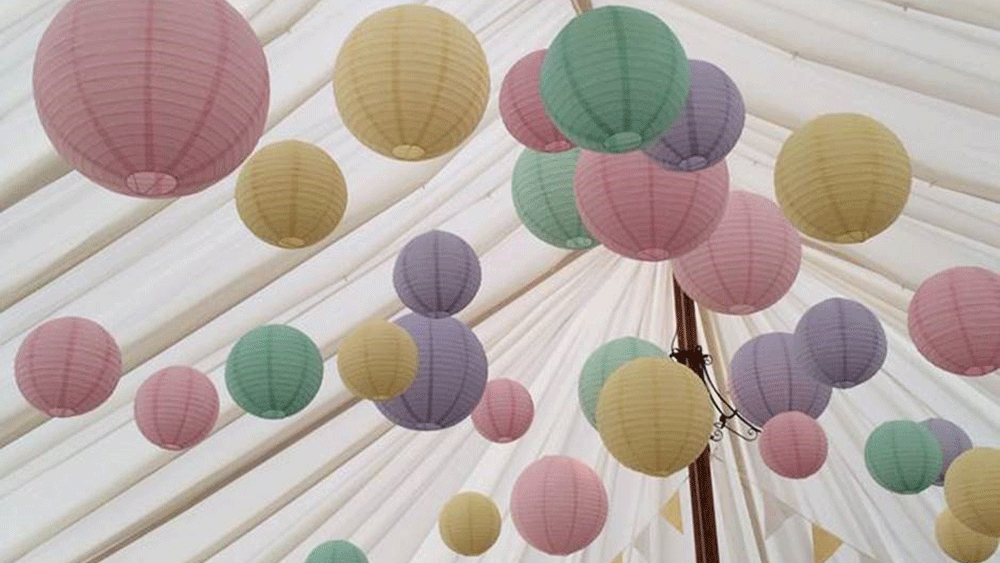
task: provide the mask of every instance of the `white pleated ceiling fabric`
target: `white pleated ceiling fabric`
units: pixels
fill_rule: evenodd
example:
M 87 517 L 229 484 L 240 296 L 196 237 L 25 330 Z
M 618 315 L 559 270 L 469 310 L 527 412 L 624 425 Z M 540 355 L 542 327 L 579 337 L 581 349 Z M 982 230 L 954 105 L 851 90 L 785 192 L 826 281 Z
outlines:
M 583 362 L 596 345 L 618 336 L 636 335 L 667 346 L 674 330 L 669 265 L 633 262 L 599 248 L 577 254 L 547 246 L 521 226 L 510 198 L 510 175 L 520 148 L 499 121 L 496 95 L 505 72 L 519 57 L 547 45 L 574 13 L 569 0 L 429 0 L 465 22 L 478 35 L 490 63 L 493 92 L 482 123 L 467 144 L 435 161 L 392 162 L 364 148 L 341 126 L 330 85 L 336 52 L 351 28 L 367 14 L 402 0 L 232 0 L 264 42 L 273 82 L 265 144 L 290 137 L 320 145 L 336 159 L 347 179 L 351 201 L 336 234 L 308 250 L 278 250 L 259 241 L 239 221 L 233 199 L 235 174 L 202 193 L 173 201 L 145 201 L 113 194 L 88 182 L 59 159 L 41 129 L 31 95 L 31 68 L 37 40 L 64 0 L 0 2 L 0 140 L 8 148 L 0 167 L 0 434 L 0 561 L 35 563 L 129 562 L 298 563 L 323 540 L 347 537 L 378 563 L 460 561 L 438 537 L 435 514 L 459 490 L 478 490 L 495 498 L 505 519 L 499 541 L 480 561 L 491 563 L 552 561 L 520 540 L 508 515 L 509 490 L 522 468 L 544 454 L 571 454 L 600 473 L 611 498 L 608 526 L 593 544 L 565 561 L 609 563 L 624 549 L 639 561 L 686 561 L 692 552 L 685 473 L 654 480 L 621 467 L 606 451 L 577 405 L 576 380 Z M 945 503 L 940 488 L 905 497 L 887 493 L 868 476 L 862 455 L 866 435 L 885 419 L 943 417 L 962 425 L 977 445 L 1000 446 L 1000 376 L 961 379 L 922 360 L 906 334 L 906 307 L 914 289 L 928 276 L 949 266 L 978 265 L 1000 272 L 1000 6 L 993 0 L 822 0 L 774 1 L 621 0 L 659 15 L 677 32 L 690 58 L 706 59 L 726 70 L 743 91 L 748 111 L 746 130 L 728 161 L 734 186 L 773 198 L 773 161 L 789 131 L 822 112 L 857 111 L 881 120 L 903 140 L 915 164 L 913 192 L 901 218 L 888 231 L 861 245 L 834 245 L 807 240 L 800 274 L 790 293 L 772 308 L 746 318 L 702 313 L 702 336 L 722 376 L 730 355 L 753 334 L 791 330 L 806 308 L 835 294 L 858 300 L 876 311 L 888 333 L 889 353 L 883 372 L 859 388 L 837 392 L 820 421 L 830 439 L 830 459 L 816 477 L 792 484 L 768 472 L 754 445 L 724 437 L 712 454 L 722 561 L 787 563 L 810 560 L 809 520 L 845 541 L 830 562 L 906 563 L 945 560 L 934 542 L 934 521 Z M 421 433 L 394 427 L 369 403 L 354 401 L 337 377 L 335 352 L 347 330 L 370 316 L 393 318 L 404 312 L 390 282 L 394 255 L 412 236 L 437 227 L 463 236 L 482 258 L 483 286 L 473 303 L 457 316 L 473 328 L 488 352 L 491 376 L 522 381 L 536 400 L 536 422 L 523 438 L 507 446 L 485 442 L 467 421 L 443 432 Z M 124 352 L 125 375 L 108 403 L 80 417 L 51 420 L 33 410 L 18 392 L 12 376 L 14 354 L 26 332 L 51 317 L 89 316 L 115 335 Z M 249 329 L 268 322 L 291 323 L 317 341 L 326 361 L 326 376 L 316 400 L 297 416 L 274 422 L 243 414 L 224 391 L 223 365 L 230 346 Z M 145 442 L 132 420 L 132 399 L 145 376 L 175 363 L 206 371 L 221 391 L 220 421 L 211 437 L 187 452 L 169 453 Z M 639 552 L 630 547 L 680 487 L 687 539 L 646 531 Z M 787 532 L 764 538 L 766 500 L 778 498 L 802 517 Z

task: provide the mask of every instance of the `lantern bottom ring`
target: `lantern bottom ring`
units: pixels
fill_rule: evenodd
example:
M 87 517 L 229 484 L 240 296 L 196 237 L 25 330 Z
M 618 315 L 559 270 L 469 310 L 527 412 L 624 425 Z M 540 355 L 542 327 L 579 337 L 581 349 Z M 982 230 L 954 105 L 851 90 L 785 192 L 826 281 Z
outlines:
M 703 169 L 707 167 L 709 163 L 708 159 L 700 155 L 697 155 L 689 157 L 682 160 L 677 164 L 677 168 L 684 171 L 695 171 Z
M 46 409 L 46 413 L 50 416 L 55 417 L 69 417 L 74 416 L 78 414 L 75 409 L 70 408 L 54 407 Z
M 401 144 L 403 145 L 398 145 L 392 149 L 392 155 L 399 159 L 406 160 L 416 160 L 422 158 L 426 153 L 425 149 L 419 146 L 415 145 Z
M 299 248 L 304 246 L 305 242 L 303 239 L 296 237 L 283 237 L 278 241 L 278 245 L 283 248 Z
M 639 148 L 642 143 L 642 137 L 636 132 L 627 131 L 617 133 L 611 136 L 604 141 L 603 146 L 610 151 L 617 153 L 626 152 Z
M 661 248 L 650 248 L 639 251 L 636 255 L 637 259 L 648 261 L 660 261 L 668 259 L 670 257 L 670 253 L 666 250 Z
M 857 243 L 862 242 L 870 238 L 871 234 L 866 231 L 860 230 L 856 231 L 850 231 L 836 236 L 834 240 L 838 243 Z
M 589 248 L 593 246 L 594 242 L 591 238 L 587 237 L 575 237 L 565 241 L 565 245 L 569 248 L 574 249 L 585 249 Z
M 968 368 L 964 371 L 964 375 L 971 376 L 980 376 L 988 374 L 998 369 L 1000 366 L 994 365 L 988 365 L 986 366 L 976 366 Z
M 142 171 L 133 173 L 126 178 L 126 186 L 133 193 L 144 196 L 161 196 L 169 194 L 175 190 L 177 186 L 177 181 L 175 177 L 167 173 L 152 171 Z
M 568 141 L 561 140 L 559 141 L 555 141 L 548 143 L 544 146 L 544 152 L 550 153 L 563 152 L 571 149 L 575 146 Z
M 745 315 L 750 314 L 756 311 L 757 309 L 750 305 L 739 304 L 728 307 L 728 311 L 730 314 L 741 315 Z
M 259 416 L 266 419 L 279 419 L 283 418 L 287 415 L 284 411 L 275 409 L 269 409 L 271 410 L 266 410 L 260 413 Z

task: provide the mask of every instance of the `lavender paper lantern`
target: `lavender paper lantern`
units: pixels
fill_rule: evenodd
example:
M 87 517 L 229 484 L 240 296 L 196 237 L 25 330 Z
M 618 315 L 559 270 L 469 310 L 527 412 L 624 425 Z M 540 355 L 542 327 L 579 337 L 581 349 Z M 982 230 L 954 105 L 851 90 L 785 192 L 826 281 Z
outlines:
M 798 365 L 794 358 L 793 334 L 776 332 L 759 335 L 741 346 L 732 359 L 729 377 L 729 390 L 742 415 L 758 426 L 762 426 L 775 415 L 790 411 L 799 411 L 813 418 L 819 417 L 825 409 L 831 397 L 832 388 L 805 373 Z
M 499 108 L 502 120 L 507 129 L 514 138 L 527 147 L 536 151 L 550 153 L 566 151 L 574 146 L 559 130 L 547 115 L 539 88 L 541 68 L 547 49 L 530 52 L 515 63 L 502 81 L 499 97 Z
M 219 410 L 219 397 L 214 385 L 203 373 L 190 367 L 182 366 L 172 366 L 154 373 L 138 388 L 134 404 L 134 415 L 139 430 L 152 443 L 168 450 L 179 450 L 188 448 L 203 440 L 215 426 Z
M 269 102 L 269 74 L 262 46 L 246 20 L 226 0 L 71 0 L 56 14 L 41 39 L 36 54 L 33 73 L 34 98 L 42 125 L 59 154 L 87 178 L 112 191 L 138 197 L 164 198 L 188 195 L 205 189 L 234 171 L 253 149 L 264 128 Z
M 453 318 L 432 319 L 415 314 L 409 314 L 397 320 L 397 324 L 407 330 L 417 345 L 420 361 L 418 374 L 407 390 L 393 400 L 375 403 L 378 409 L 395 424 L 414 430 L 438 430 L 455 425 L 470 415 L 482 398 L 487 379 L 487 361 L 484 349 L 474 333 L 459 321 Z
M 679 256 L 692 250 L 707 239 L 722 218 L 729 192 L 729 175 L 725 162 L 697 172 L 682 172 L 666 170 L 639 151 L 617 154 L 610 154 L 582 151 L 574 176 L 574 189 L 581 218 L 591 234 L 613 252 L 638 260 L 660 261 Z
M 939 418 L 931 418 L 920 423 L 927 428 L 937 439 L 943 453 L 941 470 L 934 484 L 943 487 L 945 475 L 952 462 L 960 455 L 973 447 L 970 437 L 957 425 L 947 420 Z
M 708 62 L 697 60 L 689 60 L 691 82 L 690 88 L 683 112 L 652 146 L 643 149 L 646 154 L 665 168 L 688 171 L 701 170 L 722 161 L 734 147 L 742 132 L 745 119 L 745 109 L 743 99 L 736 85 L 728 75 L 716 66 Z
M 929 361 L 940 368 L 959 375 L 976 376 L 988 374 L 1000 368 L 1000 274 L 978 267 L 957 267 L 945 270 L 925 280 L 914 293 L 908 309 L 908 323 L 909 333 L 919 352 Z
M 458 313 L 472 301 L 481 284 L 481 269 L 479 260 L 473 248 L 461 238 L 454 234 L 438 230 L 432 230 L 414 238 L 406 244 L 397 257 L 393 273 L 393 282 L 398 295 L 405 305 L 418 314 L 433 318 L 447 317 Z
M 883 365 L 887 352 L 886 334 L 877 317 L 859 302 L 841 298 L 831 298 L 812 306 L 798 322 L 794 335 L 795 357 L 804 371 L 824 383 L 839 388 L 849 388 L 864 382 L 874 376 Z
M 471 415 L 476 430 L 486 439 L 498 443 L 509 443 L 523 436 L 533 422 L 534 406 L 530 393 L 523 385 L 510 379 L 500 378 L 488 382 L 480 402 Z
M 811 417 L 798 411 L 790 411 L 775 415 L 763 427 L 759 441 L 759 451 L 766 465 L 774 472 L 784 477 L 794 479 L 803 479 L 816 473 L 825 462 L 828 452 L 828 444 L 826 435 L 819 423 Z

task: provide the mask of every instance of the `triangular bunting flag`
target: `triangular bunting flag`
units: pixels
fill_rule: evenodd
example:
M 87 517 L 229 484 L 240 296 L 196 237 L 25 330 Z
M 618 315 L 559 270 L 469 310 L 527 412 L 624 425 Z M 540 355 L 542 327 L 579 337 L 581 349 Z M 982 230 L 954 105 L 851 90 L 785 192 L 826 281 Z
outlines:
M 794 512 L 790 507 L 780 500 L 769 494 L 763 495 L 764 513 L 764 524 L 765 538 L 770 538 Z
M 650 529 L 648 526 L 637 536 L 633 546 L 639 554 L 648 559 L 650 555 L 650 547 L 649 543 Z
M 878 563 L 875 559 L 867 555 L 862 553 L 860 556 L 859 563 Z
M 613 563 L 624 563 L 623 556 L 623 552 L 621 552 L 610 562 Z
M 671 498 L 662 508 L 660 512 L 664 519 L 666 519 L 678 532 L 683 534 L 683 525 L 681 513 L 681 507 L 680 503 L 679 492 L 675 492 Z
M 813 522 L 812 527 L 813 553 L 813 559 L 814 563 L 824 563 L 835 553 L 842 543 L 841 539 L 814 523 Z

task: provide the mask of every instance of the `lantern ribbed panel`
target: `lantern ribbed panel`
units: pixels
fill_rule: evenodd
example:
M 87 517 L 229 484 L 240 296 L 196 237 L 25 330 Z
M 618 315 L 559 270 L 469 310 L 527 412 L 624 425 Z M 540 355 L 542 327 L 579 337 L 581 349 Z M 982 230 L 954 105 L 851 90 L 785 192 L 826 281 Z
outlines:
M 548 49 L 541 69 L 540 90 L 548 116 L 569 140 L 580 147 L 599 152 L 624 153 L 651 144 L 670 126 L 681 112 L 688 94 L 689 82 L 688 61 L 680 42 L 664 22 L 650 13 L 622 6 L 603 6 L 578 15 L 561 30 Z
M 596 429 L 596 411 L 600 393 L 607 380 L 618 368 L 635 359 L 642 357 L 666 358 L 667 354 L 663 349 L 648 341 L 633 337 L 621 337 L 601 345 L 593 352 L 588 357 L 581 371 L 578 388 L 578 394 L 581 408 L 588 422 Z
M 860 114 L 841 113 L 823 115 L 805 124 L 785 141 L 775 163 L 774 180 L 776 198 L 785 216 L 802 233 L 826 242 L 845 243 L 862 242 L 880 233 L 890 226 L 901 213 L 907 201 L 911 183 L 910 159 L 903 145 L 893 132 L 874 119 Z
M 801 263 L 802 250 L 799 234 L 781 215 L 776 205 L 765 198 L 743 191 L 733 190 L 729 196 L 725 212 L 720 222 L 704 244 L 672 262 L 673 271 L 682 289 L 700 305 L 716 312 L 738 315 L 750 314 L 770 307 L 786 294 L 796 279 Z
M 318 392 L 323 376 L 323 360 L 319 350 L 309 337 L 294 327 L 283 325 L 265 325 L 252 330 L 239 339 L 231 350 L 227 359 L 225 375 L 228 391 L 236 403 L 246 411 L 261 418 L 278 419 L 293 415 L 305 408 Z
M 34 98 L 42 125 L 59 154 L 86 177 L 108 189 L 128 195 L 153 198 L 184 196 L 203 190 L 231 173 L 251 152 L 263 131 L 269 104 L 269 76 L 263 48 L 245 19 L 224 0 L 71 0 L 56 14 L 39 43 L 33 73 Z
M 537 152 L 526 148 L 516 161 L 511 180 L 513 202 L 517 213 L 525 227 L 537 237 L 547 243 L 561 248 L 572 249 L 586 249 L 597 245 L 580 218 L 574 192 L 573 180 L 580 151 L 576 149 L 554 154 Z
M 219 397 L 211 380 L 198 370 L 184 366 L 172 366 L 154 373 L 138 388 L 134 404 L 134 415 L 138 428 L 150 442 L 168 450 L 179 450 L 188 448 L 203 440 L 214 428 L 219 413 Z
M 311 551 L 304 563 L 368 563 L 368 560 L 363 551 L 350 542 L 343 540 L 334 540 L 321 544 Z
M 419 357 L 416 344 L 407 331 L 395 324 L 381 319 L 371 319 L 359 325 L 344 338 L 337 355 L 338 370 L 345 387 L 354 394 L 362 398 L 379 401 L 389 400 L 400 395 L 412 384 L 419 366 Z
M 715 65 L 701 60 L 690 60 L 690 89 L 683 111 L 666 132 L 653 144 L 643 150 L 651 158 L 666 168 L 689 171 L 703 169 L 722 161 L 735 146 L 743 130 L 745 118 L 745 108 L 743 99 L 736 85 L 728 75 Z
M 942 271 L 924 281 L 914 293 L 908 308 L 908 323 L 909 333 L 919 352 L 929 361 L 941 369 L 961 375 L 976 376 L 988 374 L 1000 368 L 1000 275 L 980 267 L 957 267 Z
M 348 198 L 345 180 L 336 162 L 322 149 L 314 145 L 294 140 L 285 140 L 266 146 L 249 158 L 240 171 L 235 194 L 237 210 L 241 219 L 256 236 L 267 243 L 284 248 L 298 248 L 314 244 L 332 233 L 344 215 Z
M 461 238 L 449 232 L 434 230 L 415 237 L 404 246 L 396 260 L 393 273 L 393 281 L 397 294 L 404 304 L 416 313 L 427 317 L 438 318 L 454 315 L 467 306 L 473 299 L 481 284 L 481 269 L 479 260 L 473 248 Z
M 640 151 L 614 155 L 583 151 L 576 168 L 574 186 L 577 204 L 585 226 L 601 243 L 616 253 L 638 260 L 659 261 L 679 256 L 690 251 L 707 240 L 722 218 L 729 194 L 729 176 L 725 161 L 698 172 L 681 172 L 664 169 Z
M 875 481 L 888 490 L 900 494 L 915 494 L 923 491 L 933 484 L 940 472 L 942 464 L 942 452 L 936 438 L 927 428 L 916 422 L 903 420 L 885 422 L 875 429 L 867 439 L 864 452 L 866 464 L 869 472 Z
M 828 444 L 826 435 L 819 423 L 809 416 L 797 411 L 789 411 L 774 416 L 764 425 L 759 440 L 759 451 L 765 463 L 772 471 L 786 478 L 799 479 L 806 478 L 816 473 L 826 461 L 828 450 Z
M 794 339 L 796 358 L 803 370 L 827 385 L 839 388 L 849 388 L 864 382 L 874 376 L 884 363 L 887 353 L 887 342 L 885 332 L 877 317 L 859 302 L 841 298 L 831 298 L 814 305 L 802 317 L 795 328 Z
M 541 551 L 551 555 L 567 555 L 585 548 L 599 535 L 606 521 L 608 509 L 608 498 L 604 486 L 596 472 L 588 466 L 573 458 L 562 456 L 545 456 L 524 469 L 514 484 L 511 495 L 510 506 L 511 517 L 519 533 L 528 544 Z
M 501 525 L 501 516 L 495 503 L 488 497 L 476 492 L 462 492 L 449 499 L 440 512 L 438 520 L 439 531 L 443 541 L 452 551 L 465 556 L 478 556 L 490 549 L 499 537 Z
M 936 521 L 935 530 L 936 539 L 941 550 L 955 561 L 961 563 L 982 563 L 989 559 L 996 551 L 1000 542 L 998 538 L 978 533 L 970 529 L 958 520 L 946 507 L 939 515 Z
M 947 420 L 939 418 L 925 420 L 921 424 L 925 427 L 935 436 L 942 450 L 943 458 L 941 471 L 934 484 L 940 486 L 944 484 L 944 479 L 948 469 L 953 461 L 960 455 L 973 447 L 970 437 L 957 425 Z
M 573 146 L 552 122 L 546 113 L 539 86 L 541 68 L 547 49 L 541 49 L 524 56 L 514 64 L 503 79 L 499 95 L 499 108 L 502 120 L 508 131 L 515 139 L 530 149 L 546 153 L 554 153 L 570 150 Z
M 91 411 L 108 399 L 114 390 L 121 375 L 121 352 L 112 336 L 98 323 L 80 317 L 62 317 L 45 322 L 31 331 L 20 345 L 15 358 L 15 380 L 22 395 L 36 408 L 53 417 L 69 417 Z
M 402 160 L 421 160 L 433 158 L 456 148 L 472 133 L 482 117 L 490 90 L 490 76 L 485 55 L 475 35 L 458 19 L 434 7 L 423 5 L 401 5 L 378 11 L 360 22 L 347 37 L 336 58 L 333 82 L 336 102 L 342 121 L 360 142 L 380 154 Z
M 488 381 L 481 399 L 471 416 L 476 429 L 485 439 L 499 443 L 509 443 L 524 435 L 532 423 L 534 412 L 533 400 L 527 389 L 521 383 L 508 379 L 501 378 Z
M 944 486 L 945 497 L 948 507 L 958 520 L 973 531 L 993 537 L 1000 537 L 1000 449 L 995 448 L 975 447 L 959 455 L 952 463 L 946 475 Z
M 487 379 L 487 361 L 484 349 L 475 334 L 457 319 L 449 318 L 433 319 L 410 313 L 395 322 L 407 331 L 416 343 L 420 359 L 419 371 L 412 384 L 398 397 L 389 401 L 375 403 L 378 409 L 395 424 L 414 430 L 439 430 L 457 424 L 470 415 L 482 398 Z
M 790 411 L 798 411 L 817 419 L 828 405 L 833 389 L 805 373 L 798 365 L 794 358 L 793 336 L 788 333 L 775 332 L 758 336 L 743 344 L 734 355 L 730 367 L 728 392 L 736 402 L 741 414 L 760 427 L 777 414 Z
M 713 408 L 705 385 L 693 371 L 683 365 L 668 359 L 654 358 L 638 358 L 627 363 L 614 372 L 604 385 L 597 406 L 597 429 L 606 448 L 622 464 L 636 471 L 653 476 L 667 476 L 691 464 L 707 447 L 716 413 Z

